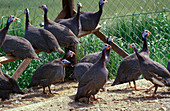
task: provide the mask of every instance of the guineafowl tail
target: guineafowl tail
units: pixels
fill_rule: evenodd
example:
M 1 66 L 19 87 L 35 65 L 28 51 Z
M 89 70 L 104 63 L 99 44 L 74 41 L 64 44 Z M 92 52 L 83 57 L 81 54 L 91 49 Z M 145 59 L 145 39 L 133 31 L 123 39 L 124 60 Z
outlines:
M 169 87 L 170 87 L 170 78 L 166 78 L 168 79 L 165 79 L 166 83 L 165 85 Z
M 75 38 L 71 39 L 71 42 L 75 44 L 81 43 L 77 37 L 73 37 Z
M 33 57 L 33 59 L 39 60 L 39 58 L 36 53 Z
M 58 47 L 57 52 L 61 53 L 65 53 L 60 47 L 59 49 Z

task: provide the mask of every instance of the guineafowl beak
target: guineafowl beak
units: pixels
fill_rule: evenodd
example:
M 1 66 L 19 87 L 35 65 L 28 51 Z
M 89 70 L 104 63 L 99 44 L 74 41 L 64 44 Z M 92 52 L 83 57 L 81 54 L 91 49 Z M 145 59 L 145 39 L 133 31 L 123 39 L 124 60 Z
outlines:
M 82 5 L 79 1 L 78 7 L 82 8 Z
M 112 38 L 111 42 L 114 42 L 112 41 L 116 38 Z
M 149 30 L 148 33 L 146 36 L 147 36 L 148 38 L 151 33 Z
M 129 47 L 130 48 L 132 48 L 131 44 Z
M 136 46 L 135 45 L 133 42 L 129 47 L 130 48 L 132 48 L 134 50 Z
M 73 51 L 71 56 L 72 58 L 75 54 Z
M 111 48 L 110 44 L 106 49 L 107 50 L 109 50 Z
M 13 21 L 14 22 L 15 20 L 19 20 L 18 19 L 16 16 Z
M 105 0 L 104 4 L 108 2 L 109 1 Z
M 62 61 L 61 63 L 60 61 L 59 64 L 63 65 Z
M 40 9 L 45 10 L 40 6 L 37 8 L 42 8 Z

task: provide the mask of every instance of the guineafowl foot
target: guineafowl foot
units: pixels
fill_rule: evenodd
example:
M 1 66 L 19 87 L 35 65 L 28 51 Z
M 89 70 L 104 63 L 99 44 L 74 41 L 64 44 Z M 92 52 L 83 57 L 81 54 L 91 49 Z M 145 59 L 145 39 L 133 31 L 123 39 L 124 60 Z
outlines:
M 45 91 L 45 87 L 43 87 L 43 94 L 47 94 Z
M 97 102 L 96 101 L 92 101 L 91 98 L 88 98 L 88 102 L 89 100 L 88 104 L 96 104 Z
M 44 90 L 43 93 L 43 94 L 47 94 Z
M 156 97 L 156 92 L 158 88 L 158 87 L 159 86 L 155 85 L 153 86 L 152 87 L 148 89 L 148 92 L 153 88 L 155 87 L 154 93 L 149 97 Z
M 105 91 L 105 87 L 104 87 L 100 89 L 100 92 L 104 92 Z
M 7 56 L 11 56 L 13 54 L 7 54 Z
M 157 95 L 153 93 L 154 94 L 150 95 L 145 96 L 145 97 L 152 98 L 153 97 L 157 97 Z
M 135 88 L 136 91 L 146 90 L 144 88 Z
M 102 99 L 104 98 L 98 97 L 96 98 L 94 94 L 93 97 L 94 100 Z
M 43 92 L 43 94 L 48 94 L 45 92 Z
M 145 91 L 147 93 L 151 91 L 155 86 L 153 86 L 151 87 Z
M 99 103 L 99 99 L 103 100 L 103 98 L 99 97 L 96 98 L 94 94 L 93 97 L 94 103 L 93 101 L 94 104 Z
M 55 92 L 56 93 L 51 93 L 49 94 L 55 95 L 55 94 L 59 95 L 59 93 Z
M 146 90 L 142 88 L 138 88 L 130 86 L 129 88 L 135 89 L 137 91 Z
M 129 88 L 135 89 L 137 91 L 144 90 L 146 89 L 141 88 L 137 88 L 135 80 L 133 80 L 134 86 L 134 87 L 131 86 L 131 82 L 129 80 Z

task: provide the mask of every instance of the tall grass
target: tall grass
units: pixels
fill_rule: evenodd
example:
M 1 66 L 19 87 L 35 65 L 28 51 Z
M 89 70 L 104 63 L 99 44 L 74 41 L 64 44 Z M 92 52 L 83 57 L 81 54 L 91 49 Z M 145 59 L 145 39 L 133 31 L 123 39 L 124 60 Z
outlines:
M 128 45 L 134 42 L 138 44 L 137 46 L 140 50 L 141 49 L 143 43 L 141 39 L 141 33 L 143 30 L 145 28 L 151 31 L 152 35 L 147 39 L 148 41 L 149 48 L 150 52 L 150 58 L 162 64 L 166 67 L 167 63 L 170 58 L 169 49 L 169 34 L 170 36 L 169 30 L 170 30 L 168 17 L 167 17 L 169 13 L 163 12 L 164 13 L 155 14 L 141 15 L 137 15 L 133 14 L 132 16 L 121 18 L 117 18 L 106 20 L 101 20 L 102 29 L 101 30 L 105 35 L 110 36 L 115 36 L 115 38 L 114 42 L 117 44 L 127 52 L 130 54 L 134 52 L 132 50 L 128 48 Z M 39 66 L 49 61 L 60 57 L 64 55 L 62 54 L 56 53 L 52 53 L 48 54 L 43 52 L 38 54 L 38 56 L 42 59 L 38 60 L 33 60 L 26 69 L 23 74 L 19 77 L 18 82 L 21 88 L 25 88 L 29 83 L 32 75 Z M 93 34 L 91 34 L 84 37 L 80 38 L 80 41 L 82 41 L 82 43 L 78 45 L 78 60 L 79 60 L 86 55 L 94 52 L 101 51 L 101 48 L 103 44 L 103 42 Z M 112 50 L 111 53 L 111 58 L 108 66 L 107 67 L 109 71 L 109 77 L 110 79 L 115 78 L 116 73 L 120 63 L 123 59 L 122 57 L 121 57 L 116 53 Z M 12 35 L 16 35 L 22 37 L 24 36 L 24 27 L 25 25 L 23 20 L 22 19 L 18 21 L 13 23 L 12 23 L 8 32 L 8 34 Z M 2 65 L 2 68 L 3 72 L 8 73 L 6 74 L 12 75 L 20 64 L 21 64 L 22 60 L 18 60 Z M 6 23 L 7 17 L 2 17 L 0 23 L 0 28 L 4 27 Z M 2 56 L 6 54 L 1 51 L 0 52 L 0 56 Z
M 154 14 L 138 15 L 133 14 L 132 16 L 125 17 L 112 19 L 108 20 L 102 20 L 102 28 L 101 30 L 105 35 L 110 36 L 114 36 L 116 39 L 113 41 L 117 44 L 123 49 L 130 54 L 134 53 L 135 52 L 127 47 L 132 43 L 136 43 L 139 50 L 142 48 L 143 44 L 142 37 L 141 39 L 141 34 L 144 28 L 148 29 L 152 34 L 147 38 L 150 54 L 150 58 L 160 63 L 166 67 L 167 63 L 168 63 L 168 59 L 170 59 L 170 52 L 169 54 L 170 48 L 170 34 L 169 30 L 170 30 L 169 24 L 170 26 L 170 21 L 168 20 L 168 16 L 169 12 L 164 11 L 163 13 Z M 89 35 L 89 36 L 81 38 L 81 42 L 82 40 L 84 45 L 80 44 L 79 51 L 79 59 L 83 57 L 83 56 L 92 52 L 93 51 L 101 51 L 101 48 L 103 44 L 98 38 L 93 35 Z M 115 77 L 118 68 L 120 63 L 123 59 L 123 58 L 113 51 L 111 53 L 111 58 L 108 66 L 107 66 L 109 70 L 109 75 L 110 79 Z

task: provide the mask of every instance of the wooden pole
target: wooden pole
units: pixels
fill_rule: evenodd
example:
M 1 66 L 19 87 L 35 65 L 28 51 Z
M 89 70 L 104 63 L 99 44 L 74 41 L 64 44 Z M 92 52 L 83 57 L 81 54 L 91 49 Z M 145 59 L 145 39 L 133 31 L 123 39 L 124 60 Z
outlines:
M 65 18 L 69 18 L 73 16 L 74 15 L 74 11 L 73 11 L 75 8 L 74 0 L 62 0 L 62 4 L 63 10 L 65 6 L 67 11 Z
M 63 10 L 66 10 L 63 12 L 67 14 L 65 16 L 64 19 L 70 18 L 74 15 L 75 11 L 74 12 L 75 7 L 74 0 L 62 0 L 62 4 Z M 73 50 L 71 51 L 75 52 L 75 56 L 74 56 L 70 59 L 68 59 L 73 65 L 77 63 L 78 59 L 78 56 L 77 45 L 72 45 L 74 46 L 70 46 L 67 48 L 65 48 L 65 52 L 68 52 L 68 50 Z M 66 67 L 66 79 L 69 75 L 70 74 L 73 72 L 73 68 L 72 67 L 68 67 L 67 69 Z
M 12 76 L 16 81 L 25 70 L 31 62 L 33 59 L 29 58 L 25 59 L 24 60 L 17 69 Z M 41 52 L 43 51 L 37 50 L 34 51 L 37 53 Z
M 65 18 L 67 14 L 67 6 L 65 6 L 58 16 L 56 18 L 54 21 L 55 22 L 57 22 L 57 20 Z
M 20 65 L 12 76 L 15 80 L 17 80 L 27 67 L 31 62 L 33 59 L 28 58 L 24 60 Z
M 126 52 L 122 49 L 116 44 L 113 42 L 111 42 L 112 49 L 116 52 L 121 56 L 124 58 L 129 55 L 128 54 L 127 52 Z M 106 37 L 103 33 L 98 30 L 99 31 L 94 32 L 94 34 L 104 42 L 106 43 Z
M 19 60 L 19 58 L 14 57 L 10 55 L 5 56 L 1 57 L 0 58 L 0 62 L 1 64 L 5 64 L 13 61 Z
M 24 60 L 20 65 L 12 76 L 16 81 L 19 77 L 24 71 L 30 63 L 32 60 L 33 59 L 28 58 Z M 11 62 L 17 60 L 18 60 L 20 59 L 12 56 L 2 56 L 4 57 L 0 57 L 0 64 L 3 64 Z M 36 53 L 42 52 L 39 50 L 35 50 Z

